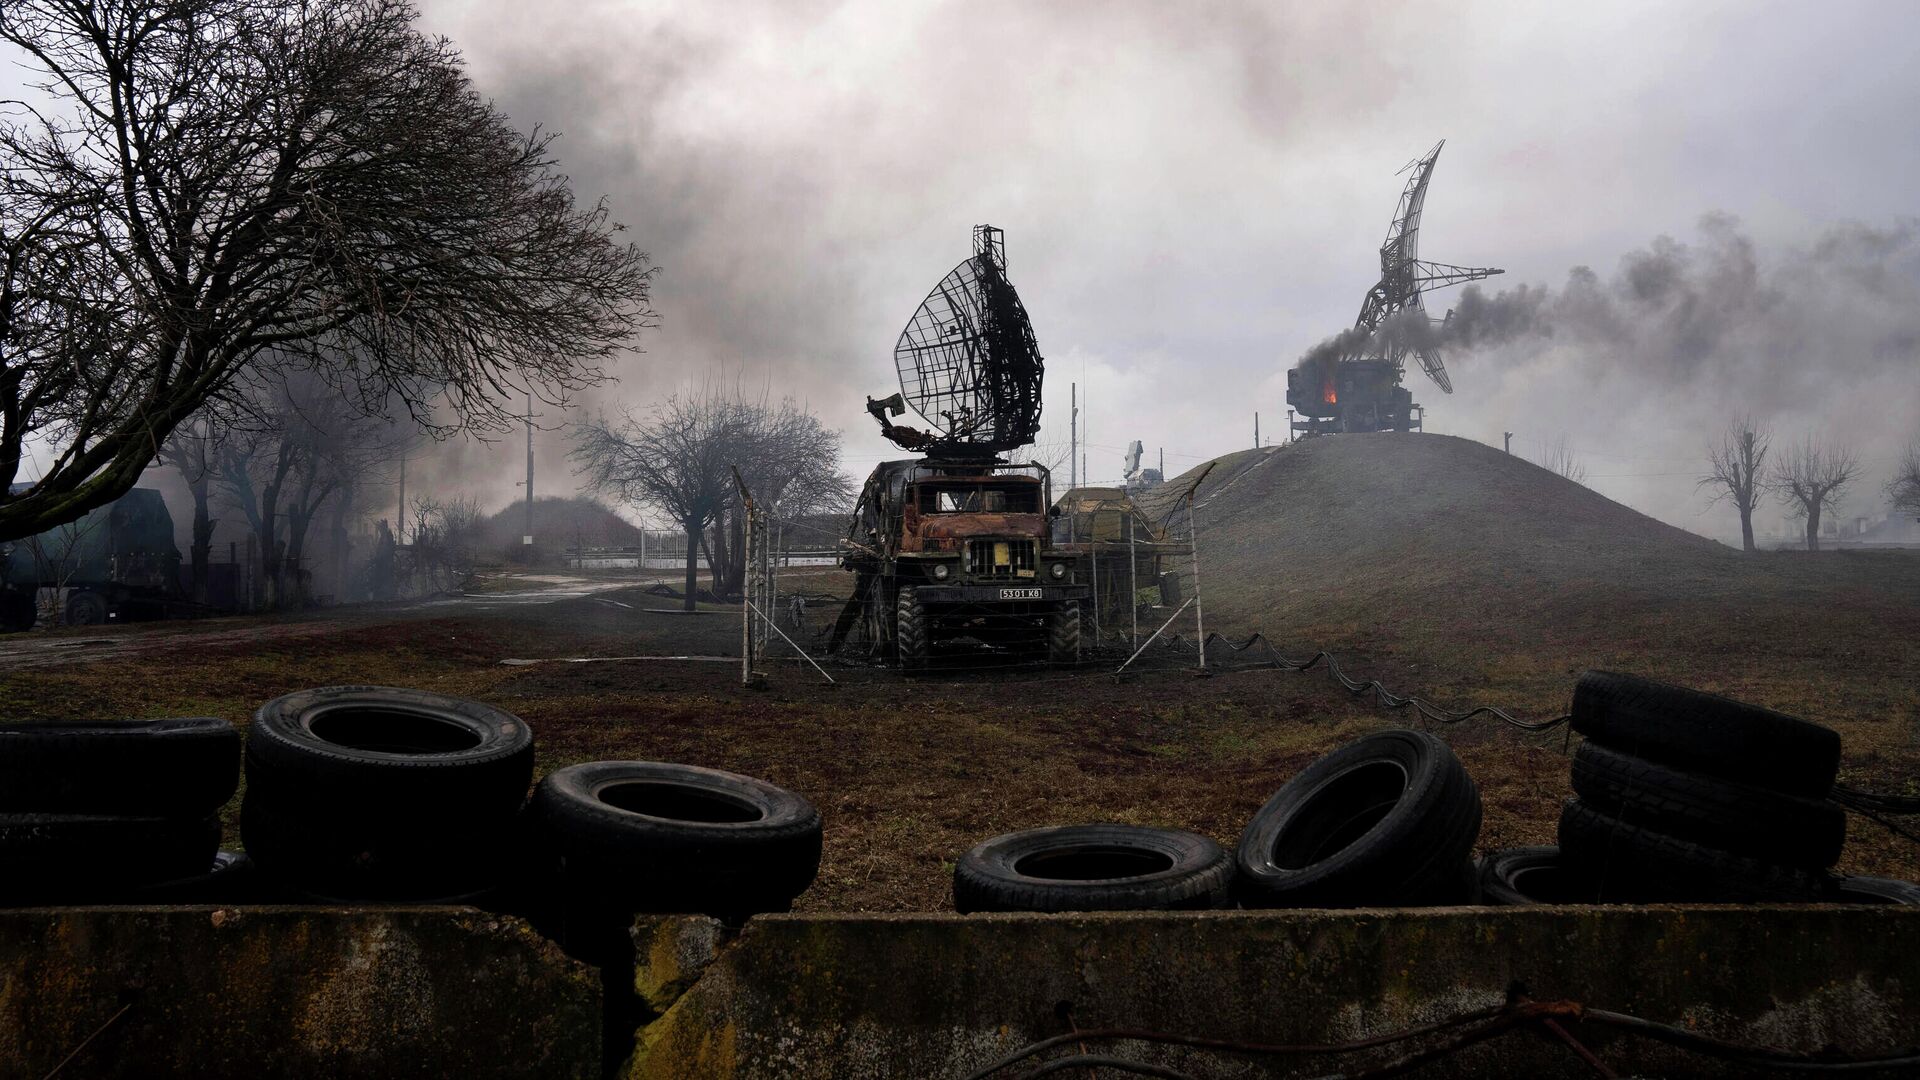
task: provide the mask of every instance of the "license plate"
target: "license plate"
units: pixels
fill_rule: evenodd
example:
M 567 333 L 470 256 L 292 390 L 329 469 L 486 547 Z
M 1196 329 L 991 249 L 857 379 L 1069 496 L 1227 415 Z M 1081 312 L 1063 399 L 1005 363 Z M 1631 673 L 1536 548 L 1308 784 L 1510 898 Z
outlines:
M 1036 588 L 1000 588 L 999 593 L 999 600 L 1037 600 L 1042 598 L 1044 594 L 1042 589 Z

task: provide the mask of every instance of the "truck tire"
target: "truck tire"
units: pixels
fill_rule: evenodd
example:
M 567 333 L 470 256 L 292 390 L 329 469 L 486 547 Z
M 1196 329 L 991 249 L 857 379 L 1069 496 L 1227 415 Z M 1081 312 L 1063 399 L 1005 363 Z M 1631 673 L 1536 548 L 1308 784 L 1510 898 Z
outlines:
M 536 788 L 529 812 L 538 838 L 558 855 L 569 889 L 620 911 L 704 912 L 732 920 L 757 912 L 786 910 L 816 876 L 822 849 L 822 821 L 816 808 L 797 794 L 753 778 L 695 766 L 655 762 L 601 761 L 566 767 L 547 774 Z
M 37 620 L 37 604 L 32 593 L 11 589 L 0 589 L 0 632 L 9 633 L 24 632 L 32 629 Z
M 1240 839 L 1237 855 L 1241 901 L 1247 907 L 1325 907 L 1392 906 L 1432 903 L 1451 894 L 1462 865 L 1467 863 L 1480 826 L 1481 803 L 1477 788 L 1445 742 L 1423 732 L 1396 730 L 1372 734 L 1316 760 L 1286 784 L 1256 813 Z
M 1494 906 L 1514 906 L 1592 903 L 1592 890 L 1582 888 L 1582 882 L 1567 872 L 1558 847 L 1549 845 L 1496 849 L 1479 862 L 1479 895 L 1483 903 Z
M 0 866 L 6 870 L 0 882 L 0 903 L 122 903 L 137 886 L 203 873 L 211 864 L 222 834 L 218 817 L 178 818 L 30 813 L 0 814 Z
M 523 720 L 481 703 L 416 690 L 346 686 L 303 691 L 267 702 L 255 715 L 245 751 L 247 790 L 242 806 L 242 835 L 262 874 L 310 893 L 347 898 L 416 899 L 467 893 L 494 883 L 500 871 L 510 836 L 531 779 L 534 740 Z
M 923 606 L 920 601 L 915 586 L 901 587 L 898 594 L 894 632 L 899 664 L 904 671 L 919 671 L 926 667 L 928 660 L 928 630 Z
M 1566 802 L 1559 824 L 1559 844 L 1564 866 L 1582 882 L 1591 885 L 1599 902 L 1759 903 L 1780 902 L 1812 902 L 1822 893 L 1822 880 L 1812 872 L 1735 854 L 1648 829 L 1601 812 L 1576 798 Z
M 1079 663 L 1082 640 L 1082 627 L 1079 601 L 1065 601 L 1056 609 L 1047 613 L 1045 621 L 1048 660 L 1052 664 L 1060 666 L 1073 666 Z
M 1920 883 L 1860 875 L 1839 875 L 1831 881 L 1826 899 L 1830 902 L 1853 904 L 1920 906 Z
M 1772 862 L 1821 870 L 1837 863 L 1844 844 L 1846 823 L 1843 809 L 1832 803 L 1785 794 L 1671 768 L 1589 741 L 1577 748 L 1572 760 L 1572 789 L 1586 804 L 1614 816 L 1686 840 Z
M 1215 909 L 1230 906 L 1233 865 L 1230 856 L 1214 841 L 1190 832 L 1122 825 L 1086 825 L 1026 830 L 994 837 L 966 852 L 955 865 L 954 902 L 958 913 L 1027 911 L 1040 912 Z
M 1641 758 L 1758 787 L 1815 799 L 1825 797 L 1836 776 L 1840 752 L 1840 737 L 1830 729 L 1784 714 L 1712 694 L 1612 672 L 1588 671 L 1578 680 L 1570 709 L 1574 730 L 1601 744 Z
M 77 723 L 33 722 L 0 724 L 0 813 L 53 813 L 205 818 L 230 800 L 239 782 L 241 737 L 227 720 L 214 718 L 171 719 Z
M 108 606 L 104 595 L 89 589 L 74 589 L 69 592 L 64 609 L 64 625 L 77 626 L 101 625 L 108 621 Z

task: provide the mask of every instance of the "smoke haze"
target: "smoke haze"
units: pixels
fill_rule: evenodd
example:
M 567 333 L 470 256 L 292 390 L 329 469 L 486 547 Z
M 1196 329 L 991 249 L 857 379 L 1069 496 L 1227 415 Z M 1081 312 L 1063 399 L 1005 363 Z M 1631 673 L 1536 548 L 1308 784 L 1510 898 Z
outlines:
M 1808 430 L 1854 438 L 1873 471 L 1842 511 L 1877 516 L 1882 468 L 1916 430 L 1916 140 L 1906 137 L 1920 83 L 1905 6 L 1893 3 L 1526 6 L 995 3 L 517 4 L 502 0 L 425 0 L 425 26 L 462 47 L 478 87 L 520 124 L 560 131 L 556 151 L 584 199 L 601 195 L 661 268 L 653 301 L 663 323 L 580 408 L 641 405 L 708 378 L 801 399 L 846 435 L 849 472 L 896 455 L 863 412 L 865 397 L 895 390 L 890 352 L 903 322 L 938 277 L 968 255 L 971 225 L 997 224 L 1048 365 L 1044 451 L 1064 452 L 1070 383 L 1080 383 L 1092 477 L 1113 480 L 1132 438 L 1174 473 L 1251 442 L 1256 409 L 1268 442 L 1285 428 L 1285 370 L 1357 313 L 1409 160 L 1446 136 L 1427 202 L 1420 252 L 1437 261 L 1506 267 L 1505 289 L 1437 292 L 1432 310 L 1458 309 L 1446 348 L 1454 395 L 1409 374 L 1430 428 L 1500 445 L 1503 430 L 1528 457 L 1565 436 L 1597 490 L 1679 525 L 1726 539 L 1738 527 L 1694 489 L 1704 443 L 1731 412 L 1754 411 L 1790 438 Z M 409 485 L 472 493 L 490 510 L 518 496 L 525 448 L 512 439 L 438 445 L 409 466 Z M 542 410 L 536 491 L 574 491 L 556 410 Z

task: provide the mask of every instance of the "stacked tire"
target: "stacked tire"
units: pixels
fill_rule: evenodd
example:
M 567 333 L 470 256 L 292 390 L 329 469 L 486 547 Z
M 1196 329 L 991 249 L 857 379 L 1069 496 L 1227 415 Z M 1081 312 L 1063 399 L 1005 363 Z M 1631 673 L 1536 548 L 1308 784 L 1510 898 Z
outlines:
M 245 844 L 264 876 L 297 900 L 464 902 L 487 892 L 514 868 L 518 820 L 532 775 L 534 744 L 530 728 L 511 713 L 477 702 L 415 690 L 344 685 L 303 691 L 272 700 L 256 711 L 247 742 L 241 825 Z
M 553 770 L 537 787 L 529 811 L 538 847 L 555 855 L 564 907 L 597 918 L 644 912 L 705 913 L 736 922 L 754 914 L 785 911 L 814 880 L 822 853 L 822 820 L 817 810 L 803 797 L 762 780 L 698 766 L 642 761 L 596 761 Z
M 1572 759 L 1573 798 L 1565 804 L 1558 824 L 1558 849 L 1516 849 L 1492 854 L 1483 866 L 1482 889 L 1503 902 L 1689 902 L 1693 903 L 1808 902 L 1834 898 L 1829 868 L 1839 859 L 1845 839 L 1844 811 L 1825 799 L 1837 772 L 1841 741 L 1835 732 L 1807 721 L 1729 698 L 1617 673 L 1590 670 L 1577 683 L 1571 711 L 1573 729 L 1585 737 Z
M 189 718 L 98 723 L 15 723 L 0 725 L 0 898 L 9 904 L 164 903 L 235 899 L 248 864 L 245 857 L 219 851 L 222 832 L 218 812 L 238 785 L 240 744 L 237 732 L 223 719 Z

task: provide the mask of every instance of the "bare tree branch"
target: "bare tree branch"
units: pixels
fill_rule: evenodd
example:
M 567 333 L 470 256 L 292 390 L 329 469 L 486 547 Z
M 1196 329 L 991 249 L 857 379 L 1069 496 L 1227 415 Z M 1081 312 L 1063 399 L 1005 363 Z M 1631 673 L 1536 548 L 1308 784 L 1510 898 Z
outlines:
M 35 533 L 125 493 L 177 426 L 250 373 L 309 371 L 365 413 L 400 408 L 436 430 L 500 431 L 514 419 L 508 393 L 530 388 L 555 401 L 600 378 L 600 365 L 651 323 L 648 257 L 616 242 L 605 205 L 578 206 L 542 132 L 521 133 L 472 89 L 450 42 L 420 35 L 408 0 L 9 0 L 0 7 L 0 40 L 26 51 L 57 111 L 0 106 L 0 539 Z M 38 480 L 12 491 L 29 444 L 49 458 Z

